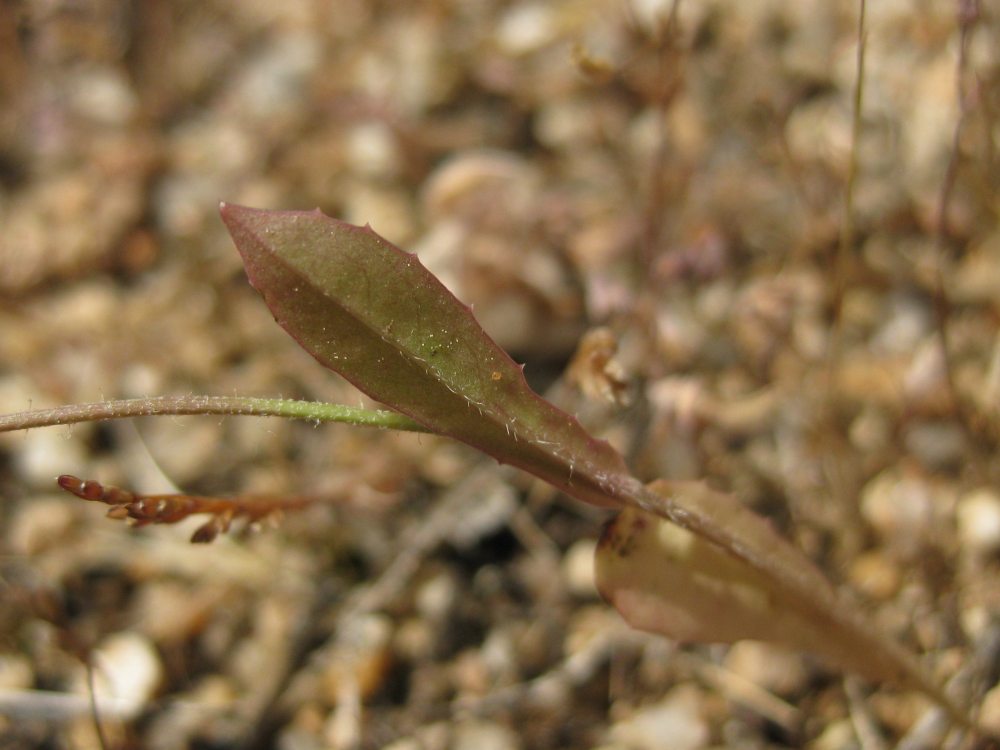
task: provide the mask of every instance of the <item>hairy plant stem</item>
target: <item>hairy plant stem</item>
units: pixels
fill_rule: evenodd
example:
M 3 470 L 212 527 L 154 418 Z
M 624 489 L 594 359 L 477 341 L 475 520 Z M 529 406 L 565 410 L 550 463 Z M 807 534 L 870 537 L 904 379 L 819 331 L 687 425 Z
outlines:
M 385 410 L 372 410 L 325 402 L 283 399 L 225 396 L 166 396 L 97 402 L 0 415 L 0 432 L 83 422 L 157 415 L 220 415 L 273 416 L 318 422 L 337 422 L 415 432 L 430 432 L 426 427 L 396 412 Z

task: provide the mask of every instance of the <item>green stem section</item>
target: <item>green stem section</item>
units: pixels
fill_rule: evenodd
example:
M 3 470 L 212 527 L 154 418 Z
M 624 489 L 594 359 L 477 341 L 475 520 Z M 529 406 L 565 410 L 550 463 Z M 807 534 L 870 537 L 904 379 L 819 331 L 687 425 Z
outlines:
M 396 412 L 384 410 L 370 410 L 338 404 L 300 400 L 217 396 L 167 396 L 98 402 L 0 415 L 0 432 L 83 422 L 157 415 L 226 415 L 273 416 L 317 422 L 337 422 L 415 432 L 430 432 L 424 426 Z

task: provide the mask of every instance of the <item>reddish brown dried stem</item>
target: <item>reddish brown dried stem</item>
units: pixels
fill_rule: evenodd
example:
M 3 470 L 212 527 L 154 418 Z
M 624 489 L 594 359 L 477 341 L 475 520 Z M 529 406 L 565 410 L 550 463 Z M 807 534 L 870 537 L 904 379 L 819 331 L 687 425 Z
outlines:
M 311 497 L 261 496 L 240 496 L 232 498 L 179 494 L 137 494 L 115 486 L 105 485 L 93 480 L 83 480 L 71 475 L 62 475 L 56 480 L 61 488 L 82 499 L 110 505 L 109 517 L 128 521 L 136 526 L 175 523 L 195 514 L 209 514 L 213 517 L 194 532 L 191 541 L 195 543 L 211 542 L 218 534 L 226 532 L 235 518 L 242 518 L 249 524 L 277 518 L 287 511 L 300 509 L 317 500 Z

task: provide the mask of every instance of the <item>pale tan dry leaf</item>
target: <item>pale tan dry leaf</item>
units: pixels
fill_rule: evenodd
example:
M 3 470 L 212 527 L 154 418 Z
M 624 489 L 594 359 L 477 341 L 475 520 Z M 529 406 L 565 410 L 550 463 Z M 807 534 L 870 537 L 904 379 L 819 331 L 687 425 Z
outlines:
M 925 693 L 948 710 L 958 724 L 972 725 L 965 711 L 956 707 L 924 672 L 914 656 L 895 643 L 881 636 L 849 597 L 835 590 L 804 555 L 774 531 L 769 523 L 742 506 L 734 496 L 712 490 L 701 482 L 657 482 L 648 486 L 652 496 L 662 498 L 664 514 L 683 519 L 689 530 L 681 528 L 655 513 L 629 506 L 607 525 L 596 552 L 596 581 L 599 591 L 633 627 L 688 642 L 729 643 L 750 638 L 813 653 L 837 667 L 877 681 L 889 681 Z
M 588 331 L 581 341 L 567 371 L 567 376 L 589 399 L 617 406 L 628 406 L 630 399 L 628 389 L 628 379 L 624 368 L 616 357 L 618 345 L 613 333 L 608 328 L 600 327 Z

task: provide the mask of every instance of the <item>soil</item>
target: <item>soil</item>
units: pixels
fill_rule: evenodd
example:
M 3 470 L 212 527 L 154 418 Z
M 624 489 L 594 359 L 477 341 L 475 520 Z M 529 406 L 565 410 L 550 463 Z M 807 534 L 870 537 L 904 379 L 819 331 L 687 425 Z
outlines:
M 913 652 L 986 725 L 1000 732 L 1000 374 L 1000 14 L 989 3 L 907 2 L 868 4 L 861 115 L 854 117 L 859 76 L 857 3 L 571 0 L 547 2 L 82 0 L 6 3 L 0 13 L 0 412 L 146 395 L 237 394 L 373 404 L 294 345 L 251 288 L 217 211 L 219 200 L 268 208 L 314 208 L 373 229 L 423 259 L 520 363 L 534 386 L 622 451 L 640 479 L 703 479 L 768 518 L 837 584 L 851 589 L 878 628 Z M 758 643 L 692 645 L 631 631 L 593 588 L 593 545 L 609 516 L 452 443 L 427 436 L 257 418 L 159 417 L 0 435 L 0 748 L 373 748 L 449 750 L 970 747 L 988 744 L 952 731 L 922 695 L 844 675 L 814 657 Z M 265 528 L 237 529 L 204 546 L 188 542 L 199 522 L 132 528 L 56 488 L 56 475 L 69 473 L 146 493 L 315 495 L 319 500 Z M 96 691 L 102 740 L 88 698 Z

